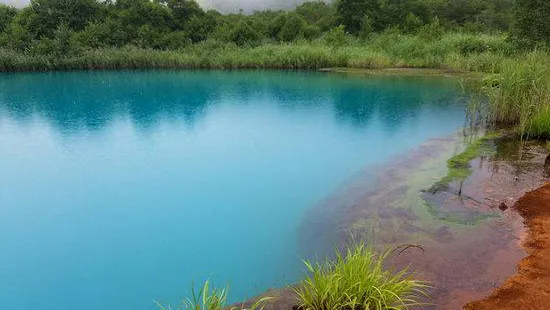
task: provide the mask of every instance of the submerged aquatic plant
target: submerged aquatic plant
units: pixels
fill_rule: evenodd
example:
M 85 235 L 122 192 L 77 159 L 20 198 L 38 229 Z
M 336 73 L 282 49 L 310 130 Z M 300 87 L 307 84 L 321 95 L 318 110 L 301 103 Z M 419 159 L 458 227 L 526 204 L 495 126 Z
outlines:
M 155 301 L 155 304 L 162 310 L 225 310 L 241 310 L 246 308 L 248 310 L 259 310 L 263 309 L 266 302 L 272 298 L 268 297 L 264 297 L 257 300 L 251 305 L 247 307 L 243 304 L 240 306 L 233 306 L 229 307 L 227 306 L 228 286 L 220 288 L 211 288 L 210 281 L 207 280 L 197 292 L 193 286 L 191 296 L 193 297 L 184 299 L 181 305 L 175 308 L 170 305 L 164 305 L 159 302 Z
M 470 162 L 478 157 L 491 155 L 494 151 L 492 146 L 491 141 L 499 137 L 499 133 L 488 133 L 481 137 L 469 142 L 464 151 L 450 158 L 447 162 L 448 171 L 446 175 L 429 189 L 428 192 L 435 193 L 439 191 L 448 189 L 449 184 L 453 182 L 457 182 L 461 183 L 469 177 L 472 173 Z
M 300 302 L 298 309 L 305 310 L 338 310 L 342 309 L 361 310 L 407 309 L 412 306 L 419 305 L 422 298 L 427 297 L 426 290 L 428 286 L 423 282 L 414 280 L 406 269 L 396 272 L 384 268 L 383 264 L 390 252 L 388 251 L 378 255 L 373 247 L 358 243 L 343 252 L 337 251 L 335 260 L 327 260 L 320 263 L 304 262 L 310 275 L 300 283 L 295 290 Z

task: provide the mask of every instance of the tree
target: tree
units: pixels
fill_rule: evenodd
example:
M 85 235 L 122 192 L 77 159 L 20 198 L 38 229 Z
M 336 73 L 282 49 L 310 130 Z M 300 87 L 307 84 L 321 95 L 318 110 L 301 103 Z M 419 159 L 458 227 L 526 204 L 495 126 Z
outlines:
M 153 36 L 157 37 L 162 36 L 173 29 L 173 18 L 169 9 L 165 6 L 157 2 L 153 2 L 148 0 L 118 0 L 110 10 L 113 16 L 111 21 L 113 26 L 118 25 L 113 30 L 119 34 L 119 40 L 123 40 L 122 44 L 135 43 L 142 45 L 144 41 L 150 42 Z
M 373 28 L 378 28 L 376 21 L 376 13 L 380 11 L 380 4 L 379 0 L 340 0 L 337 4 L 337 8 L 338 18 L 341 24 L 345 26 L 346 31 L 355 35 L 359 34 L 365 16 L 369 16 L 373 21 Z
M 518 41 L 527 43 L 531 45 L 539 43 L 546 44 L 550 44 L 550 1 L 544 0 L 516 0 L 515 9 L 514 13 L 516 21 L 514 29 L 514 35 Z
M 478 23 L 482 25 L 484 29 L 491 29 L 503 31 L 508 31 L 512 23 L 513 16 L 512 12 L 514 0 L 487 0 L 487 4 L 484 10 L 477 15 L 477 19 Z
M 398 27 L 409 30 L 410 26 L 416 28 L 432 19 L 432 13 L 428 6 L 424 1 L 414 0 L 386 0 L 381 3 L 380 10 L 376 15 L 376 30 L 381 30 L 393 27 Z
M 240 46 L 251 45 L 256 44 L 260 38 L 259 33 L 252 28 L 249 24 L 244 21 L 240 21 L 238 25 L 232 30 L 230 37 L 231 41 Z
M 30 31 L 37 39 L 43 36 L 51 37 L 61 24 L 65 23 L 72 30 L 83 30 L 87 24 L 98 17 L 101 11 L 102 5 L 96 0 L 31 0 L 30 7 L 32 14 L 30 17 L 28 26 Z
M 28 23 L 29 25 L 29 20 L 33 13 L 29 7 L 21 9 L 17 14 L 7 26 L 5 30 L 7 39 L 4 40 L 6 45 L 10 48 L 16 50 L 23 51 L 27 50 L 30 46 L 34 38 L 33 34 L 29 30 Z
M 165 3 L 172 13 L 176 21 L 181 29 L 183 29 L 184 25 L 194 16 L 202 17 L 205 13 L 197 2 L 193 0 L 164 0 L 164 4 Z
M 404 22 L 402 23 L 401 27 L 404 32 L 409 33 L 413 33 L 417 31 L 423 24 L 421 20 L 413 13 L 411 12 L 407 14 L 407 15 Z
M 347 41 L 347 35 L 345 31 L 345 27 L 342 25 L 339 26 L 334 28 L 328 32 L 327 32 L 325 36 L 325 40 L 326 44 L 334 48 L 337 48 L 343 46 Z
M 119 47 L 127 44 L 130 40 L 127 33 L 122 29 L 119 22 L 111 18 L 107 18 L 104 22 L 90 22 L 83 31 L 75 33 L 75 38 L 82 47 L 93 48 L 102 48 L 110 46 Z
M 441 16 L 449 21 L 453 22 L 459 25 L 463 25 L 467 23 L 473 23 L 478 22 L 478 18 L 481 13 L 488 8 L 488 2 L 484 0 L 453 0 L 451 1 L 447 1 L 445 6 L 441 10 Z
M 359 34 L 358 34 L 360 38 L 365 39 L 370 36 L 373 31 L 372 21 L 370 17 L 369 19 L 369 16 L 365 15 L 363 19 L 361 24 L 361 28 Z
M 216 23 L 215 19 L 212 15 L 208 15 L 192 15 L 188 22 L 186 23 L 184 28 L 192 42 L 194 43 L 206 40 L 209 34 L 214 30 Z
M 334 14 L 333 7 L 328 5 L 324 2 L 318 1 L 313 2 L 306 2 L 300 5 L 296 8 L 295 12 L 301 16 L 310 24 L 319 26 L 320 21 L 326 18 L 330 18 Z
M 5 31 L 5 30 L 16 15 L 17 14 L 17 10 L 13 7 L 2 4 L 0 4 L 0 33 Z
M 299 15 L 293 12 L 286 13 L 286 18 L 285 22 L 280 30 L 278 34 L 278 40 L 285 42 L 291 42 L 304 35 L 304 28 L 306 27 L 306 23 L 303 18 Z

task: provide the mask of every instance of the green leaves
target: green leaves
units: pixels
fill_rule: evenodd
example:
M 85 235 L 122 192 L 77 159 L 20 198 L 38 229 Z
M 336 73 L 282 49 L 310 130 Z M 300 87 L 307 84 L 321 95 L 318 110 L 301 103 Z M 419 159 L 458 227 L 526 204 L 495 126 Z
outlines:
M 550 2 L 545 0 L 516 0 L 514 13 L 515 17 L 515 24 L 514 33 L 517 40 L 528 45 L 534 45 L 539 44 L 550 46 Z

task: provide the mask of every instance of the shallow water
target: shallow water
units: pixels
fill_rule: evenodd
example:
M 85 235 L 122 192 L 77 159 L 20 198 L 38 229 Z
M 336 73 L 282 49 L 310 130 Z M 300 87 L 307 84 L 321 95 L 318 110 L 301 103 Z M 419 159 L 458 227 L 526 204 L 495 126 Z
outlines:
M 153 300 L 175 303 L 188 293 L 192 282 L 199 283 L 208 278 L 218 284 L 231 283 L 231 301 L 246 299 L 271 287 L 280 287 L 294 282 L 304 274 L 300 258 L 333 246 L 329 238 L 306 243 L 300 236 L 308 210 L 339 189 L 341 185 L 366 169 L 389 164 L 388 159 L 406 153 L 424 141 L 456 131 L 464 122 L 464 101 L 456 81 L 438 78 L 390 77 L 359 77 L 297 72 L 187 72 L 177 71 L 137 72 L 22 73 L 0 74 L 0 309 L 134 309 L 155 309 Z

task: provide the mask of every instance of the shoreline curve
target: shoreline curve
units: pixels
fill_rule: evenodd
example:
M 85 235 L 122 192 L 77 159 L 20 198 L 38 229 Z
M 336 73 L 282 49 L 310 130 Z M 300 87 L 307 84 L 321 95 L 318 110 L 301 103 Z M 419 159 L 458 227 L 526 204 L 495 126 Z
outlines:
M 523 217 L 527 231 L 527 235 L 521 246 L 527 251 L 528 255 L 517 264 L 517 273 L 506 280 L 504 284 L 497 288 L 486 298 L 470 302 L 463 307 L 467 310 L 505 310 L 509 309 L 536 310 L 546 310 L 550 304 L 550 182 L 541 187 L 524 195 L 514 204 L 513 209 Z

